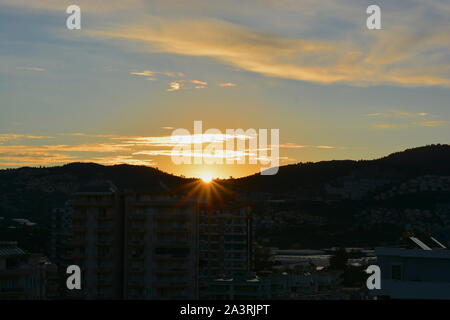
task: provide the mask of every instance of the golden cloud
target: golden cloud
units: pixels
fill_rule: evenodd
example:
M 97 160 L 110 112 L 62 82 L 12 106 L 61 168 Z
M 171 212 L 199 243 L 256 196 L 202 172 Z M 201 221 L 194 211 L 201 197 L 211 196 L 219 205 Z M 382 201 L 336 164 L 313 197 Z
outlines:
M 110 37 L 141 42 L 148 51 L 155 52 L 164 52 L 182 55 L 208 57 L 241 69 L 262 74 L 266 76 L 328 84 L 339 82 L 362 86 L 386 83 L 407 86 L 427 86 L 431 85 L 450 86 L 450 69 L 437 59 L 423 59 L 423 48 L 448 48 L 450 41 L 450 32 L 444 28 L 433 30 L 423 36 L 398 28 L 398 32 L 380 33 L 370 36 L 373 41 L 368 45 L 358 45 L 357 41 L 347 42 L 330 42 L 283 37 L 270 33 L 255 30 L 218 20 L 166 20 L 149 16 L 142 24 L 121 25 L 116 31 L 97 31 L 91 33 L 97 36 Z

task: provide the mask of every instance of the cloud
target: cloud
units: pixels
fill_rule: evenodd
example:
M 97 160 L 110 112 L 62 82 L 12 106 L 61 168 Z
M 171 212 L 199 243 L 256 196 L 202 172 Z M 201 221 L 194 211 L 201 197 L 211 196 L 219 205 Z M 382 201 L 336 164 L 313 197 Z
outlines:
M 0 152 L 39 152 L 44 151 L 53 152 L 57 151 L 58 152 L 113 152 L 126 151 L 128 150 L 127 145 L 114 144 L 102 143 L 97 144 L 87 144 L 65 145 L 34 145 L 30 146 L 22 145 L 0 145 Z
M 237 21 L 246 21 L 247 27 L 217 19 L 206 19 L 205 16 L 226 16 L 237 5 L 238 1 L 212 1 L 207 3 L 194 0 L 188 4 L 178 1 L 159 1 L 131 0 L 126 2 L 118 0 L 80 0 L 76 3 L 84 10 L 99 13 L 132 10 L 137 13 L 130 21 L 127 14 L 121 19 L 117 19 L 103 27 L 95 26 L 96 30 L 85 30 L 84 34 L 142 42 L 142 50 L 214 59 L 221 63 L 266 76 L 325 84 L 338 83 L 360 86 L 378 85 L 419 86 L 450 86 L 450 67 L 449 63 L 450 41 L 450 26 L 448 22 L 449 3 L 437 0 L 413 0 L 403 6 L 389 4 L 383 14 L 383 25 L 386 29 L 379 32 L 371 32 L 364 28 L 365 4 L 355 0 L 344 0 L 339 2 L 328 0 L 315 1 L 275 0 L 250 1 L 241 7 Z M 62 11 L 66 6 L 57 0 L 32 1 L 26 0 L 2 0 L 3 5 Z M 249 15 L 255 16 L 255 12 L 267 19 L 285 17 L 282 24 L 273 19 L 270 23 L 281 28 L 263 28 L 272 32 L 260 31 Z M 323 30 L 330 30 L 330 36 L 317 36 L 319 21 L 324 21 Z M 302 21 L 292 22 L 289 18 L 291 12 L 297 12 Z M 196 16 L 191 20 L 180 20 L 180 12 L 186 12 L 185 17 Z M 172 13 L 159 18 L 145 13 L 159 14 L 163 12 Z M 287 26 L 296 25 L 298 32 L 290 32 Z M 157 79 L 147 76 L 147 80 Z
M 19 166 L 42 165 L 61 164 L 70 162 L 75 160 L 75 158 L 69 155 L 65 154 L 54 153 L 44 152 L 0 152 L 0 166 Z
M 169 84 L 169 88 L 166 90 L 170 92 L 173 91 L 177 91 L 181 89 L 181 83 L 176 81 L 172 82 L 170 82 Z
M 75 132 L 76 133 L 63 133 L 59 135 L 65 136 L 82 137 L 86 137 L 103 138 L 111 138 L 118 137 L 117 135 L 105 134 L 91 134 Z
M 43 72 L 41 71 L 45 71 L 48 69 L 37 67 L 18 67 L 15 69 L 21 70 L 34 71 Z
M 337 148 L 333 146 L 321 145 L 301 145 L 294 143 L 284 143 L 286 144 L 281 144 L 280 143 L 279 148 L 294 149 L 312 148 L 323 149 L 333 149 Z
M 403 128 L 407 126 L 403 125 L 399 125 L 395 124 L 384 123 L 382 124 L 377 124 L 373 125 L 374 128 L 379 129 L 390 129 Z
M 76 137 L 79 142 L 74 144 L 8 145 L 0 145 L 0 166 L 46 165 L 57 164 L 62 164 L 70 162 L 95 162 L 103 164 L 116 164 L 123 163 L 139 165 L 157 165 L 155 157 L 170 157 L 178 152 L 179 156 L 199 157 L 200 153 L 195 150 L 194 146 L 199 143 L 203 148 L 212 143 L 220 143 L 224 148 L 216 148 L 213 153 L 205 152 L 200 154 L 205 158 L 217 158 L 238 160 L 244 157 L 252 157 L 257 160 L 266 161 L 270 158 L 257 154 L 260 151 L 269 151 L 273 146 L 253 149 L 247 142 L 243 149 L 226 150 L 226 142 L 232 140 L 248 141 L 255 137 L 246 132 L 190 134 L 151 136 L 123 136 L 108 134 L 79 133 L 67 133 L 62 135 Z M 280 144 L 279 148 L 307 148 L 330 149 L 335 147 L 329 146 L 300 145 L 293 143 Z M 97 143 L 83 143 L 93 138 L 101 140 Z M 174 147 L 187 147 L 177 151 Z M 289 159 L 284 156 L 280 156 L 280 160 Z M 43 138 L 43 136 L 31 136 L 27 137 Z M 7 138 L 17 138 L 12 135 Z M 164 127 L 169 130 L 173 127 Z
M 408 112 L 396 110 L 392 110 L 392 111 L 377 113 L 373 113 L 367 114 L 367 116 L 372 117 L 394 118 L 411 118 L 424 117 L 429 115 L 428 113 L 424 112 L 418 112 L 416 113 L 412 112 Z
M 436 121 L 425 121 L 419 124 L 422 126 L 429 127 L 447 127 L 449 122 L 447 121 L 440 121 L 434 120 Z
M 185 75 L 184 73 L 180 72 L 177 73 L 173 72 L 162 72 L 147 70 L 143 70 L 145 71 L 135 72 L 130 72 L 130 74 L 140 76 L 150 77 L 152 78 L 155 76 L 159 75 L 163 75 L 169 77 L 184 77 Z
M 0 143 L 12 140 L 31 139 L 51 139 L 55 137 L 49 136 L 38 136 L 34 135 L 16 134 L 0 134 Z
M 126 2 L 122 0 L 110 0 L 106 1 L 102 0 L 81 0 L 73 1 L 76 3 L 58 0 L 41 0 L 37 1 L 23 0 L 1 0 L 0 5 L 4 5 L 23 8 L 56 11 L 61 12 L 64 14 L 67 7 L 72 4 L 78 5 L 82 10 L 82 12 L 88 12 L 102 14 L 106 12 L 121 12 L 130 10 L 143 9 L 146 5 L 146 0 L 127 0 Z
M 237 86 L 237 84 L 229 82 L 225 83 L 221 83 L 217 85 L 220 87 L 233 87 Z
M 154 71 L 144 70 L 146 71 L 138 72 L 131 72 L 129 73 L 133 75 L 144 76 L 150 76 L 150 77 L 155 75 L 155 72 Z
M 169 20 L 149 16 L 144 22 L 140 23 L 122 25 L 114 31 L 97 31 L 91 33 L 98 36 L 109 37 L 141 42 L 146 50 L 153 52 L 162 52 L 201 57 L 208 57 L 240 69 L 274 77 L 327 84 L 332 83 L 344 83 L 361 86 L 385 84 L 392 84 L 404 86 L 450 86 L 450 67 L 442 57 L 425 55 L 426 51 L 434 49 L 444 51 L 449 48 L 450 36 L 449 27 L 436 26 L 421 32 L 395 26 L 390 31 L 366 34 L 370 41 L 321 41 L 312 39 L 285 37 L 275 34 L 252 29 L 219 20 Z
M 149 159 L 137 159 L 132 157 L 134 156 L 115 156 L 111 157 L 96 157 L 92 158 L 92 162 L 94 162 L 105 165 L 111 165 L 126 164 L 130 165 L 149 166 L 153 166 L 157 165 L 157 162 L 153 160 Z
M 401 129 L 415 127 L 447 127 L 449 123 L 448 121 L 438 121 L 436 120 L 434 121 L 413 122 L 407 123 L 395 123 L 397 124 L 391 123 L 376 124 L 372 126 L 377 129 Z
M 208 83 L 203 81 L 197 80 L 189 80 L 191 83 L 199 85 L 206 86 L 208 85 Z
M 379 118 L 388 119 L 394 122 L 386 123 L 379 123 L 372 125 L 373 128 L 380 129 L 397 129 L 415 127 L 445 127 L 448 125 L 448 121 L 442 120 L 436 120 L 436 116 L 430 114 L 426 112 L 409 112 L 397 110 L 391 110 L 391 111 L 367 114 L 368 117 L 375 118 Z
M 169 83 L 169 87 L 166 91 L 177 91 L 183 88 L 188 88 L 187 84 L 194 84 L 193 88 L 198 89 L 202 89 L 207 87 L 208 83 L 204 81 L 189 79 L 183 79 L 181 80 L 173 81 Z

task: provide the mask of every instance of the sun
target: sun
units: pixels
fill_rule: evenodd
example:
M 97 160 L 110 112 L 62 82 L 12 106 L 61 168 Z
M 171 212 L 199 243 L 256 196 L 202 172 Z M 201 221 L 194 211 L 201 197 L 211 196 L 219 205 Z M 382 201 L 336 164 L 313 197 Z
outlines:
M 213 180 L 213 176 L 212 175 L 208 173 L 205 173 L 201 175 L 201 180 L 205 183 L 209 183 Z

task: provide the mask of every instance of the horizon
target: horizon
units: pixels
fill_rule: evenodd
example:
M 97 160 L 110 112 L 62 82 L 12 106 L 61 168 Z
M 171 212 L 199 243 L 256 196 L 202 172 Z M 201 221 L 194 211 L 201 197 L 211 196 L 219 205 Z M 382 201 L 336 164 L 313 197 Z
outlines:
M 219 145 L 211 159 L 226 162 L 207 165 L 196 164 L 195 160 L 208 158 L 189 149 L 181 151 L 181 155 L 195 159 L 193 164 L 175 164 L 171 153 L 177 145 L 170 139 L 174 131 L 185 128 L 192 148 L 197 137 L 191 133 L 195 121 L 203 121 L 203 132 L 215 128 L 219 133 L 231 129 L 279 130 L 279 143 L 271 143 L 267 149 L 280 151 L 274 158 L 281 166 L 293 163 L 348 159 L 374 159 L 400 150 L 428 144 L 446 143 L 450 134 L 450 49 L 448 14 L 450 5 L 437 0 L 379 1 L 382 12 L 382 29 L 370 31 L 366 26 L 368 0 L 318 1 L 250 1 L 243 4 L 238 1 L 151 1 L 135 0 L 125 6 L 119 0 L 111 0 L 106 4 L 93 0 L 77 0 L 81 13 L 81 30 L 69 30 L 66 26 L 66 1 L 0 0 L 0 28 L 2 46 L 0 68 L 0 93 L 2 97 L 0 125 L 0 168 L 59 165 L 75 162 L 92 162 L 106 165 L 123 163 L 156 167 L 176 175 L 225 177 L 251 175 L 266 167 L 262 162 L 267 159 L 266 148 L 258 146 L 255 164 L 245 159 L 254 156 L 250 150 L 230 151 Z M 228 142 L 229 137 L 220 133 L 199 141 L 202 148 L 217 142 Z M 242 10 L 233 10 L 238 4 Z
M 123 163 L 111 164 L 104 164 L 93 162 L 78 162 L 72 162 L 50 166 L 28 166 L 18 167 L 4 168 L 0 168 L 0 170 L 11 170 L 28 168 L 37 169 L 57 168 L 75 164 L 88 164 L 97 165 L 105 167 L 110 167 L 126 165 L 127 166 L 142 167 L 155 169 L 160 171 L 166 174 L 174 176 L 181 178 L 188 179 L 202 180 L 209 183 L 211 181 L 217 180 L 221 180 L 238 179 L 250 177 L 259 174 L 256 172 L 243 176 L 236 177 L 232 176 L 226 177 L 208 177 L 210 181 L 205 181 L 205 177 L 199 176 L 197 177 L 180 175 L 162 170 L 158 167 L 145 165 Z M 376 161 L 390 156 L 394 154 L 406 152 L 412 150 L 423 148 L 439 146 L 443 146 L 450 147 L 450 144 L 430 144 L 426 145 L 420 146 L 405 149 L 393 152 L 385 155 L 381 157 L 369 159 L 337 159 L 325 160 L 302 162 L 293 163 L 280 166 L 280 168 L 293 165 L 298 165 L 310 163 L 314 164 L 326 162 L 345 161 L 352 161 L 356 162 L 361 161 Z

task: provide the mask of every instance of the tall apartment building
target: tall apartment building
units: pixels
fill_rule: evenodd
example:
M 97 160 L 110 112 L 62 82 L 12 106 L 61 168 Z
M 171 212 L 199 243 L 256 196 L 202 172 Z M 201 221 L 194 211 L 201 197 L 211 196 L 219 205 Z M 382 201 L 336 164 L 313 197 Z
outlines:
M 126 196 L 125 200 L 126 224 L 125 245 L 126 249 L 125 260 L 129 262 L 125 266 L 125 298 L 174 299 L 195 299 L 198 295 L 198 205 L 196 201 L 180 201 L 179 199 L 153 200 L 148 195 L 132 193 Z
M 65 207 L 63 208 L 55 208 L 52 210 L 51 221 L 50 255 L 49 257 L 52 262 L 61 265 L 64 263 L 64 258 L 63 254 L 67 245 L 67 242 L 70 238 L 71 234 L 71 230 L 72 216 L 70 208 Z
M 68 203 L 72 213 L 70 252 L 67 257 L 67 264 L 76 264 L 82 269 L 82 289 L 71 292 L 74 298 L 93 299 L 197 299 L 198 255 L 198 205 L 196 201 L 183 201 L 179 199 L 156 197 L 148 193 L 120 192 L 88 192 L 90 193 L 76 193 Z
M 208 203 L 200 203 L 199 230 L 199 255 L 200 271 L 202 278 L 209 278 L 221 276 L 245 275 L 253 269 L 253 230 L 252 217 L 250 207 L 242 204 L 236 203 L 225 205 L 216 205 Z
M 48 261 L 42 254 L 32 254 L 25 251 L 18 247 L 16 242 L 0 242 L 0 300 L 41 300 L 54 298 L 57 291 L 57 287 L 56 277 L 57 273 L 56 266 Z
M 209 299 L 212 281 L 218 278 L 225 278 L 232 279 L 246 275 L 253 270 L 254 253 L 253 250 L 253 227 L 251 210 L 248 206 L 235 202 L 224 205 L 212 204 L 207 202 L 200 205 L 199 214 L 199 293 L 200 299 Z
M 55 210 L 53 214 L 62 216 L 53 218 L 54 225 L 53 256 L 58 257 L 65 255 L 65 259 L 59 259 L 63 271 L 69 265 L 74 264 L 80 266 L 82 273 L 82 290 L 69 291 L 71 297 L 82 299 L 191 299 L 198 298 L 207 281 L 216 277 L 247 274 L 252 269 L 253 253 L 252 247 L 253 237 L 250 207 L 234 202 L 234 206 L 193 199 L 189 200 L 166 196 L 156 196 L 150 193 L 140 192 L 122 192 L 105 190 L 101 192 L 82 192 L 74 194 L 67 204 L 67 208 Z

